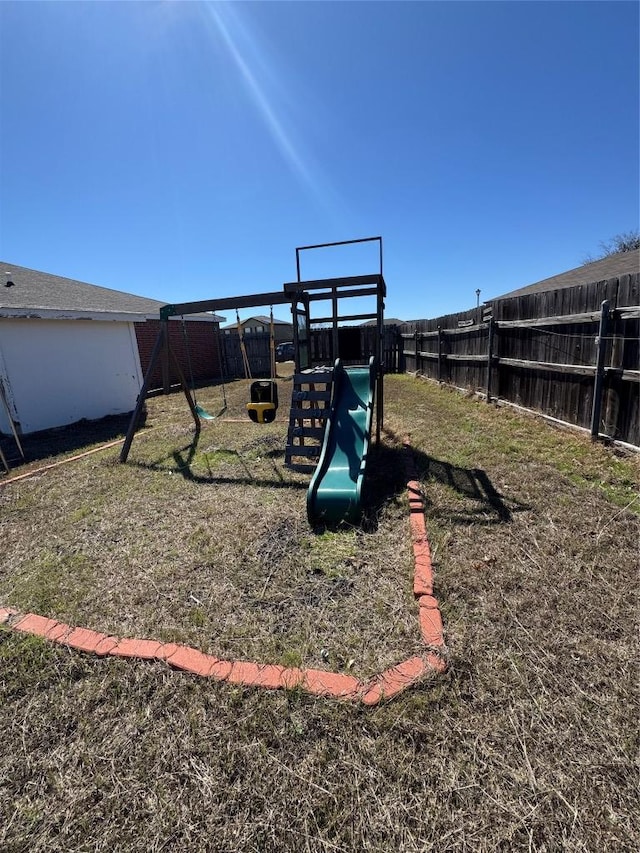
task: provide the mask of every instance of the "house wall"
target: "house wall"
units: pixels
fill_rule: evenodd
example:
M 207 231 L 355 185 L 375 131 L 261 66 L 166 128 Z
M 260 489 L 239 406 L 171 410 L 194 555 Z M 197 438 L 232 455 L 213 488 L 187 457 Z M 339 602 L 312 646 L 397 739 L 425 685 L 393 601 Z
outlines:
M 186 337 L 180 320 L 170 320 L 169 325 L 169 334 L 171 347 L 177 358 L 188 382 L 191 383 L 191 371 L 195 381 L 211 381 L 219 379 L 221 375 L 216 335 L 218 328 L 218 323 L 194 320 L 185 320 Z M 160 330 L 160 320 L 148 320 L 143 323 L 135 323 L 135 331 L 143 374 L 146 375 L 153 347 Z M 156 389 L 162 386 L 162 357 L 156 364 L 151 379 L 150 389 Z M 179 380 L 175 367 L 171 361 L 169 368 L 170 380 L 173 384 Z
M 22 432 L 27 433 L 70 424 L 83 419 L 96 419 L 109 415 L 122 414 L 133 410 L 143 380 L 133 324 L 124 322 L 69 320 L 36 320 L 12 318 L 0 320 L 0 376 L 12 414 Z M 0 405 L 0 431 L 8 433 L 10 428 L 4 409 Z

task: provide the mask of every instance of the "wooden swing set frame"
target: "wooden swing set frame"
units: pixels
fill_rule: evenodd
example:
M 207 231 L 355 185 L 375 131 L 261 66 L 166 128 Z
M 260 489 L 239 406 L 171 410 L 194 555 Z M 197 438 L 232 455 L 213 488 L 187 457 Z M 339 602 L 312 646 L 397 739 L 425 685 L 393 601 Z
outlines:
M 194 399 L 179 361 L 171 346 L 168 325 L 170 318 L 186 316 L 206 312 L 221 312 L 270 305 L 289 304 L 292 314 L 296 374 L 313 367 L 309 344 L 309 331 L 313 325 L 331 325 L 334 357 L 339 356 L 339 322 L 363 322 L 375 318 L 377 331 L 375 353 L 377 368 L 376 387 L 376 441 L 380 440 L 384 408 L 383 385 L 383 320 L 386 286 L 382 273 L 382 237 L 370 237 L 359 239 L 305 246 L 296 248 L 297 281 L 284 284 L 283 290 L 243 296 L 227 297 L 165 305 L 160 310 L 160 329 L 153 348 L 146 373 L 119 457 L 121 464 L 126 462 L 147 395 L 152 375 L 160 354 L 164 353 L 166 363 L 173 363 L 194 420 L 196 436 L 201 432 L 201 422 Z M 300 270 L 300 256 L 303 251 L 368 242 L 378 242 L 380 273 L 348 277 L 301 281 Z M 376 296 L 376 309 L 374 313 L 342 315 L 338 311 L 339 299 Z M 331 316 L 311 317 L 310 304 L 316 301 L 331 302 Z

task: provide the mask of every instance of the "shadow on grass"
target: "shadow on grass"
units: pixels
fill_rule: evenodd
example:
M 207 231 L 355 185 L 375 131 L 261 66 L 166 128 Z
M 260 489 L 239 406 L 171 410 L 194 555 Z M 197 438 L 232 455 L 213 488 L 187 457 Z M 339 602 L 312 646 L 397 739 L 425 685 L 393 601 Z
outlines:
M 417 479 L 429 486 L 429 482 L 442 483 L 469 501 L 460 511 L 452 512 L 437 511 L 437 515 L 451 524 L 463 524 L 493 525 L 511 522 L 513 512 L 524 511 L 530 507 L 513 500 L 509 501 L 509 507 L 484 470 L 477 468 L 461 468 L 445 461 L 434 459 L 416 448 L 406 449 L 392 431 L 385 429 L 385 434 L 393 444 L 381 444 L 372 448 L 368 467 L 369 473 L 365 498 L 365 514 L 368 526 L 377 526 L 376 520 L 383 506 L 390 500 L 398 500 L 406 490 L 406 468 L 407 452 L 412 457 Z M 428 518 L 432 506 L 427 495 L 423 495 Z
M 19 473 L 20 466 L 60 455 L 79 453 L 93 445 L 106 443 L 125 437 L 131 414 L 110 416 L 94 421 L 83 420 L 67 426 L 33 433 L 19 437 L 27 459 L 21 459 L 12 436 L 0 434 L 0 444 L 13 470 Z
M 224 484 L 257 486 L 271 488 L 306 489 L 308 484 L 302 482 L 286 480 L 273 460 L 274 455 L 284 455 L 284 449 L 276 453 L 272 451 L 263 453 L 262 458 L 271 460 L 274 475 L 273 479 L 263 477 L 257 478 L 250 467 L 253 460 L 244 457 L 241 452 L 234 450 L 225 450 L 224 453 L 238 460 L 243 472 L 237 476 L 226 476 L 216 475 L 209 466 L 207 452 L 202 453 L 203 461 L 208 465 L 208 475 L 194 472 L 192 465 L 198 449 L 199 435 L 195 435 L 193 440 L 185 447 L 172 451 L 170 455 L 149 463 L 138 461 L 130 463 L 141 469 L 156 471 L 176 471 L 188 481 L 204 485 L 219 485 Z M 170 465 L 163 464 L 164 459 L 172 459 L 174 464 Z
M 483 470 L 476 468 L 461 468 L 445 461 L 435 459 L 414 448 L 407 450 L 396 435 L 388 430 L 384 430 L 389 442 L 371 446 L 363 490 L 363 515 L 362 530 L 373 533 L 377 528 L 381 512 L 390 502 L 402 500 L 406 491 L 407 475 L 406 471 L 407 453 L 411 456 L 417 479 L 426 483 L 438 481 L 469 501 L 458 511 L 438 511 L 437 515 L 448 523 L 465 525 L 474 524 L 486 526 L 510 522 L 513 513 L 530 508 L 511 499 L 509 507 Z M 252 460 L 236 450 L 217 449 L 238 462 L 240 470 L 238 476 L 218 475 L 208 466 L 208 474 L 198 473 L 193 470 L 193 462 L 197 454 L 200 435 L 196 434 L 190 443 L 152 462 L 133 462 L 138 468 L 155 471 L 175 471 L 191 482 L 207 485 L 250 485 L 270 488 L 307 489 L 309 483 L 285 479 L 275 460 L 284 455 L 284 448 L 260 448 L 261 458 L 272 464 L 274 478 L 256 477 L 251 467 Z M 342 525 L 317 524 L 313 530 L 318 533 L 328 529 L 339 529 Z M 207 451 L 199 454 L 200 462 L 209 466 Z M 432 507 L 426 494 L 424 499 L 428 516 Z M 245 449 L 255 451 L 259 445 L 252 441 Z

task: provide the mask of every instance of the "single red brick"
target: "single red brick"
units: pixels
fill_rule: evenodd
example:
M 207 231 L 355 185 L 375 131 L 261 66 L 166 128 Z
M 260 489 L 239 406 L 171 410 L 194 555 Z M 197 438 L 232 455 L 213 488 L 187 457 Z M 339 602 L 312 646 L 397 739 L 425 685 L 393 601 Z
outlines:
M 433 595 L 429 594 L 425 594 L 417 598 L 417 602 L 419 607 L 424 607 L 430 609 L 438 609 L 439 605 L 437 599 Z
M 383 693 L 380 685 L 377 681 L 367 687 L 362 697 L 362 702 L 369 707 L 377 704 L 383 699 Z
M 53 628 L 58 624 L 57 620 L 52 619 L 35 614 L 27 614 L 18 621 L 14 626 L 15 630 L 43 637 Z
M 432 609 L 425 607 L 420 607 L 419 612 L 420 625 L 423 640 L 426 645 L 436 646 L 440 646 L 444 644 L 443 635 L 443 628 L 441 615 L 439 609 Z
M 64 644 L 67 636 L 72 630 L 71 626 L 67 625 L 68 624 L 57 622 L 46 632 L 46 638 L 51 641 Z
M 90 653 L 95 651 L 99 643 L 106 638 L 105 634 L 96 632 L 92 630 L 80 627 L 75 627 L 65 639 L 65 644 L 82 651 Z
M 414 513 L 410 515 L 410 523 L 412 542 L 416 543 L 424 541 L 426 536 L 426 529 L 424 524 L 424 520 L 421 509 L 420 514 Z
M 11 617 L 17 615 L 17 611 L 13 609 L 9 608 L 4 608 L 0 608 L 0 624 L 3 624 L 9 621 Z
M 447 667 L 447 663 L 440 655 L 429 653 L 426 657 L 427 662 L 431 668 L 432 668 L 437 672 L 442 673 L 446 671 Z
M 433 590 L 433 585 L 431 572 L 426 572 L 423 570 L 416 569 L 414 576 L 413 591 L 415 596 L 428 596 L 432 594 Z
M 368 688 L 363 697 L 363 702 L 368 705 L 372 705 L 384 699 L 391 698 L 411 685 L 427 671 L 427 665 L 421 657 L 413 657 L 387 670 L 375 678 Z
M 251 686 L 255 684 L 259 668 L 256 663 L 248 661 L 233 661 L 231 671 L 227 680 L 233 683 L 242 684 L 247 686 Z
M 98 655 L 107 655 L 117 646 L 120 641 L 118 637 L 112 636 L 104 636 L 102 640 L 97 645 L 94 651 Z
M 304 677 L 303 686 L 305 690 L 316 695 L 338 698 L 355 698 L 361 690 L 362 686 L 361 682 L 353 676 L 311 669 L 304 671 Z
M 198 675 L 207 676 L 209 675 L 214 665 L 218 663 L 218 659 L 212 656 L 207 655 L 196 649 L 185 646 L 179 646 L 178 649 L 167 661 L 171 666 L 191 672 Z
M 150 640 L 144 640 L 133 638 L 121 638 L 116 646 L 109 651 L 108 654 L 120 657 L 145 659 L 150 660 L 155 658 L 162 644 L 156 641 Z

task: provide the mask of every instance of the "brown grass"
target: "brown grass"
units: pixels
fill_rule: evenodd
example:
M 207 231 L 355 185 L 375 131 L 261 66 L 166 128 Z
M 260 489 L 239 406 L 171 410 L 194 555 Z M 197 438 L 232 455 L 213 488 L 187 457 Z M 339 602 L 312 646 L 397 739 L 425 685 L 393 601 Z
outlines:
M 296 692 L 268 693 L 199 680 L 160 666 L 92 658 L 0 631 L 0 849 L 10 851 L 176 850 L 265 851 L 634 850 L 638 848 L 636 615 L 638 535 L 637 462 L 513 412 L 495 409 L 407 377 L 387 377 L 387 435 L 375 461 L 370 493 L 374 519 L 371 530 L 309 531 L 304 516 L 305 478 L 283 468 L 287 382 L 281 383 L 282 418 L 270 427 L 215 422 L 205 426 L 194 454 L 187 407 L 178 395 L 149 401 L 148 433 L 135 441 L 128 466 L 118 466 L 111 450 L 0 490 L 0 603 L 119 633 L 183 640 L 220 655 L 305 664 L 370 674 L 412 653 L 418 641 L 405 502 L 396 439 L 410 430 L 423 486 L 451 664 L 449 673 L 373 711 L 309 698 Z M 240 416 L 247 383 L 232 386 L 230 417 Z M 215 409 L 216 390 L 203 388 L 201 403 Z

